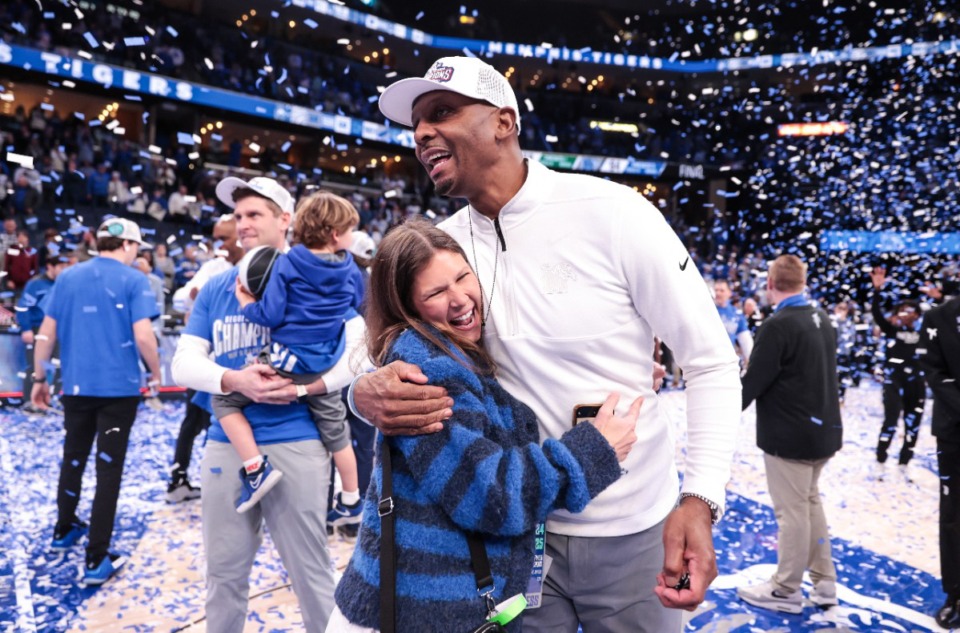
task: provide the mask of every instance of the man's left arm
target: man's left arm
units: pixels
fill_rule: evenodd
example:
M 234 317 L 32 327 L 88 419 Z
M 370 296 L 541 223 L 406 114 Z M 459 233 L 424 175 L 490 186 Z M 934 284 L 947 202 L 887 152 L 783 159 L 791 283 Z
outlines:
M 350 384 L 355 376 L 370 370 L 374 368 L 368 356 L 365 341 L 366 331 L 363 317 L 357 316 L 345 322 L 345 350 L 335 365 L 314 382 L 304 386 L 306 396 L 321 395 L 341 390 Z M 295 385 L 290 387 L 295 390 Z
M 712 514 L 708 505 L 698 497 L 710 500 L 722 513 L 740 419 L 741 392 L 738 360 L 706 285 L 684 246 L 656 208 L 643 199 L 639 206 L 621 213 L 618 250 L 631 295 L 638 312 L 675 354 L 676 361 L 683 370 L 687 385 L 688 407 L 687 453 L 682 492 L 698 496 L 686 498 L 668 517 L 664 530 L 665 560 L 656 591 L 664 606 L 692 610 L 703 600 L 708 587 L 717 574 L 711 524 Z M 674 589 L 684 571 L 689 573 L 690 589 Z
M 41 409 L 48 409 L 50 402 L 50 389 L 46 379 L 46 367 L 52 355 L 56 340 L 56 320 L 47 315 L 42 322 L 35 339 L 33 377 L 33 384 L 30 399 L 32 404 Z

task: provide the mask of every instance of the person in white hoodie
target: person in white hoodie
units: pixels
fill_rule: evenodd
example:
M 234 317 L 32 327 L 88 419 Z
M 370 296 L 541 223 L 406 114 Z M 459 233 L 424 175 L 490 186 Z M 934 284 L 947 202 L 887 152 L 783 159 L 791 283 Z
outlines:
M 741 392 L 737 359 L 708 291 L 689 254 L 656 207 L 632 189 L 594 177 L 557 173 L 523 156 L 518 139 L 520 120 L 516 97 L 505 77 L 477 58 L 451 57 L 437 60 L 422 78 L 404 79 L 389 86 L 380 97 L 380 108 L 387 118 L 413 128 L 417 155 L 441 196 L 466 199 L 469 204 L 440 226 L 462 245 L 481 282 L 485 340 L 499 368 L 498 378 L 512 395 L 529 405 L 538 416 L 541 439 L 557 438 L 570 429 L 576 406 L 601 402 L 612 389 L 621 392 L 623 403 L 644 396 L 637 432 L 640 439 L 623 465 L 624 475 L 576 515 L 558 510 L 548 517 L 543 570 L 534 569 L 530 602 L 541 606 L 526 613 L 523 631 L 546 632 L 583 630 L 680 632 L 681 609 L 694 610 L 717 574 L 711 527 L 722 515 L 739 420 Z M 424 433 L 438 430 L 453 411 L 444 390 L 429 386 L 417 367 L 396 362 L 357 379 L 350 390 L 355 410 L 387 433 Z M 687 381 L 687 453 L 681 490 L 669 420 L 659 407 L 652 383 L 654 336 L 659 336 L 673 351 Z M 451 315 L 452 328 L 461 316 Z

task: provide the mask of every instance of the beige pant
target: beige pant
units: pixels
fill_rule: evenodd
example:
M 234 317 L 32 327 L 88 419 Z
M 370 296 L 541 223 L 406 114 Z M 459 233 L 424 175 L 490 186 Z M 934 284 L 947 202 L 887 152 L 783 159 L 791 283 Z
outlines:
M 814 460 L 790 460 L 764 454 L 767 481 L 778 525 L 778 568 L 772 579 L 784 593 L 792 593 L 800 589 L 804 571 L 808 570 L 815 586 L 822 581 L 836 582 L 836 572 L 831 556 L 831 546 L 827 523 L 821 502 L 818 486 L 819 476 L 828 459 Z

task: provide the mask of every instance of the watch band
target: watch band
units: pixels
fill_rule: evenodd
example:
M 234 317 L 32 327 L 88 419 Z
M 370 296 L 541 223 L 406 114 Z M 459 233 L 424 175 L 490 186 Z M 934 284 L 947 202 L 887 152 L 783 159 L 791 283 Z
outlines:
M 46 374 L 43 374 L 39 376 L 35 373 L 31 375 L 33 382 L 38 383 L 42 383 L 47 382 L 47 378 Z
M 706 504 L 710 510 L 712 518 L 712 524 L 717 525 L 723 516 L 723 512 L 718 504 L 703 496 L 695 493 L 685 492 L 680 494 L 679 501 L 681 501 L 687 497 L 692 497 L 700 500 Z
M 302 402 L 308 395 L 306 385 L 298 384 L 294 386 L 295 388 L 298 401 Z

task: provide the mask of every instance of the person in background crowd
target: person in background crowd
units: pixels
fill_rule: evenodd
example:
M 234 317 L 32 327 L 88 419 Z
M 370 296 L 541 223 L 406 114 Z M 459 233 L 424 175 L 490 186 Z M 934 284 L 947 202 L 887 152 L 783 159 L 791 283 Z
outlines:
M 732 292 L 729 281 L 724 278 L 719 278 L 714 281 L 714 301 L 721 319 L 733 345 L 741 358 L 742 367 L 747 368 L 754 342 L 752 334 L 742 311 L 731 303 Z
M 855 357 L 857 340 L 856 326 L 851 313 L 850 303 L 842 300 L 835 305 L 831 321 L 836 330 L 838 347 L 837 356 L 840 404 L 843 404 L 846 392 L 849 387 L 859 383 Z
M 30 246 L 30 235 L 25 229 L 17 232 L 17 244 L 6 251 L 4 267 L 6 274 L 4 278 L 6 289 L 10 290 L 17 294 L 22 291 L 27 282 L 37 273 L 39 268 L 38 255 L 35 249 Z
M 836 353 L 837 347 L 836 333 L 826 313 L 812 306 L 805 296 L 807 265 L 794 255 L 781 255 L 771 264 L 767 279 L 767 300 L 777 308 L 761 327 L 743 382 L 743 409 L 757 400 L 757 445 L 763 452 L 768 486 L 778 526 L 777 551 L 777 569 L 771 579 L 757 585 L 740 587 L 736 592 L 742 600 L 757 607 L 795 614 L 802 613 L 803 596 L 800 588 L 805 570 L 809 571 L 814 586 L 810 599 L 817 607 L 837 606 L 836 572 L 832 559 L 830 537 L 818 487 L 819 478 L 826 463 L 842 447 L 842 426 L 837 385 Z
M 60 273 L 70 265 L 70 259 L 65 256 L 58 256 L 47 260 L 43 273 L 27 283 L 17 305 L 16 315 L 21 332 L 21 339 L 24 344 L 25 364 L 23 388 L 24 408 L 29 411 L 39 411 L 30 401 L 33 382 L 34 353 L 35 337 L 44 318 L 43 302 Z M 54 393 L 59 392 L 59 380 L 54 380 L 48 375 L 54 385 Z M 58 356 L 58 350 L 54 348 L 53 355 Z
M 904 438 L 899 457 L 900 476 L 908 483 L 912 483 L 913 477 L 909 466 L 918 437 L 926 399 L 926 393 L 921 368 L 917 359 L 917 349 L 920 338 L 920 305 L 914 301 L 898 301 L 889 319 L 883 312 L 881 290 L 887 280 L 885 268 L 875 267 L 870 274 L 874 291 L 870 309 L 875 322 L 886 338 L 883 374 L 883 394 L 884 418 L 878 439 L 874 475 L 877 480 L 883 480 L 886 475 L 886 464 L 889 449 L 896 434 L 899 419 L 902 412 L 904 424 Z
M 76 515 L 86 463 L 96 439 L 96 482 L 82 581 L 89 585 L 102 584 L 114 575 L 126 558 L 109 550 L 129 435 L 136 417 L 141 385 L 140 357 L 144 359 L 150 374 L 147 384 L 153 396 L 159 384 L 160 369 L 156 338 L 150 323 L 157 315 L 156 299 L 145 277 L 131 266 L 143 241 L 139 227 L 129 220 L 116 218 L 105 221 L 97 231 L 98 257 L 62 272 L 43 304 L 46 314 L 35 338 L 35 355 L 31 404 L 43 410 L 51 404 L 47 370 L 55 342 L 60 341 L 64 394 L 61 400 L 64 411 L 64 448 L 57 494 L 58 515 L 51 545 L 52 550 L 65 550 L 77 544 L 88 528 Z
M 192 485 L 187 476 L 196 437 L 210 426 L 209 395 L 189 388 L 186 392 L 186 408 L 175 445 L 173 460 L 170 470 L 170 479 L 165 498 L 169 504 L 200 498 L 201 489 Z M 184 322 L 188 323 L 193 303 L 202 287 L 212 278 L 231 269 L 242 257 L 244 251 L 238 240 L 236 219 L 233 214 L 225 214 L 218 219 L 213 228 L 214 250 L 215 257 L 204 263 L 186 286 L 177 290 L 173 299 L 174 310 L 184 313 Z
M 935 615 L 937 624 L 946 629 L 960 629 L 960 498 L 960 394 L 960 298 L 955 298 L 925 313 L 918 353 L 918 359 L 934 397 L 932 425 L 932 433 L 937 439 L 937 455 L 940 482 L 939 531 L 941 582 L 946 599 Z

